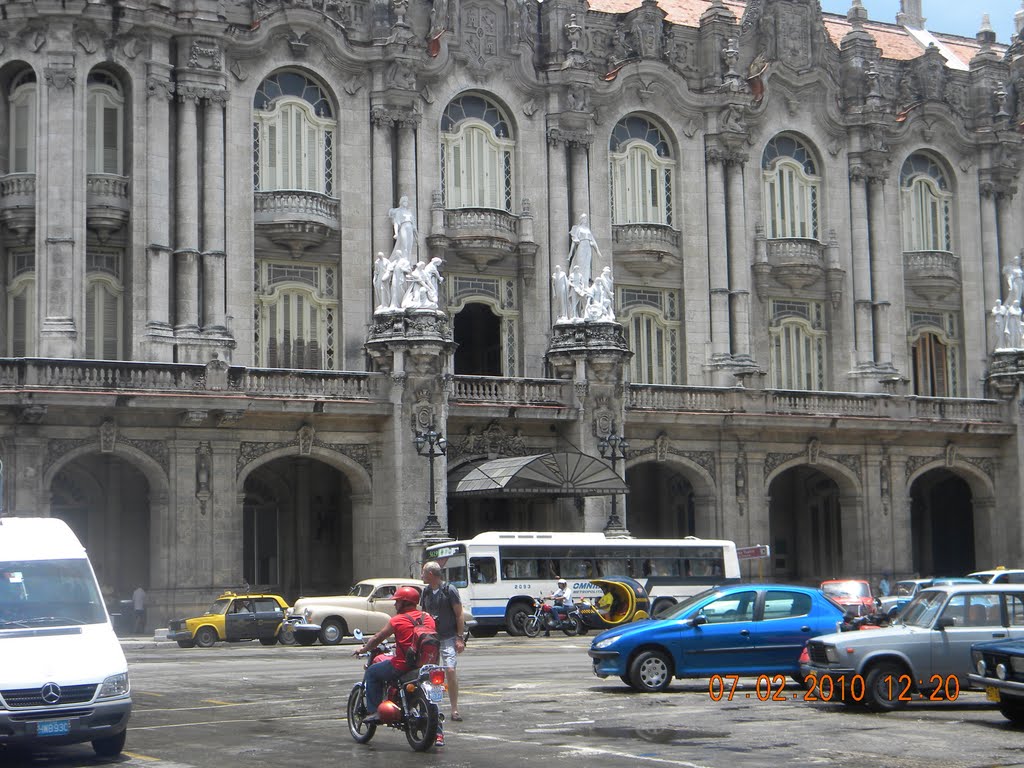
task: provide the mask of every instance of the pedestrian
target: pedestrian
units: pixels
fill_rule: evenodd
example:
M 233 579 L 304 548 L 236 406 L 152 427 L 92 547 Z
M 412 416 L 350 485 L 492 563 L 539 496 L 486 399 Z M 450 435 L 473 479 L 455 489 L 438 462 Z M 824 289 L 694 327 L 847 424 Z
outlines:
M 456 721 L 464 720 L 458 709 L 458 686 L 456 670 L 457 655 L 465 649 L 463 608 L 457 588 L 449 582 L 443 580 L 441 567 L 436 561 L 428 561 L 422 567 L 421 576 L 426 585 L 421 598 L 421 609 L 430 614 L 434 618 L 440 643 L 440 664 L 445 668 L 451 709 L 451 720 Z
M 879 583 L 879 591 L 881 596 L 888 596 L 890 593 L 890 586 L 889 575 L 888 571 L 883 571 L 881 579 Z
M 135 619 L 134 630 L 135 634 L 142 634 L 145 628 L 146 606 L 146 592 L 140 584 L 134 591 L 132 597 Z

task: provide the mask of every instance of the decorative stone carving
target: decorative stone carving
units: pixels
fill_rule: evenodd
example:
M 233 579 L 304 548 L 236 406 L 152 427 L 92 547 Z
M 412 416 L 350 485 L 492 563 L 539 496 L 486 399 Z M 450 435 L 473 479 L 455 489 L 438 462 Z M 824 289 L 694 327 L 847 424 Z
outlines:
M 807 457 L 808 463 L 812 465 L 817 464 L 820 452 L 820 441 L 816 438 L 812 438 L 808 441 L 807 450 Z
M 212 450 L 209 442 L 201 442 L 196 450 L 196 490 L 195 494 L 200 503 L 200 512 L 205 516 L 207 504 L 211 497 L 211 487 L 210 483 L 211 471 Z
M 175 86 L 169 79 L 156 77 L 151 75 L 146 79 L 147 96 L 152 97 L 163 98 L 168 101 L 174 96 L 175 90 Z
M 313 426 L 307 423 L 302 425 L 297 431 L 296 436 L 300 455 L 307 456 L 311 454 L 312 449 L 315 439 L 315 430 Z
M 660 462 L 664 462 L 671 447 L 671 440 L 665 432 L 660 432 L 654 440 L 654 449 L 656 461 Z
M 294 439 L 288 442 L 254 442 L 244 441 L 240 443 L 238 455 L 236 459 L 236 473 L 240 473 L 246 466 L 265 454 L 286 448 L 294 448 L 298 453 L 298 435 Z M 328 444 L 314 438 L 312 446 L 346 456 L 354 461 L 365 469 L 368 475 L 372 478 L 372 465 L 370 448 L 369 444 Z
M 117 424 L 111 419 L 105 419 L 99 427 L 99 440 L 101 453 L 111 453 L 113 452 L 117 436 Z
M 477 433 L 473 425 L 467 426 L 465 435 L 449 436 L 448 451 L 449 462 L 459 458 L 486 455 L 489 459 L 508 456 L 526 456 L 529 452 L 520 429 L 516 429 L 512 434 L 499 422 L 491 421 Z
M 191 68 L 213 70 L 221 70 L 222 56 L 219 45 L 215 40 L 205 39 L 195 39 L 190 48 L 188 66 Z
M 47 84 L 57 90 L 62 90 L 70 85 L 74 86 L 76 79 L 76 75 L 75 71 L 69 68 L 61 68 L 49 67 L 44 70 L 44 77 Z

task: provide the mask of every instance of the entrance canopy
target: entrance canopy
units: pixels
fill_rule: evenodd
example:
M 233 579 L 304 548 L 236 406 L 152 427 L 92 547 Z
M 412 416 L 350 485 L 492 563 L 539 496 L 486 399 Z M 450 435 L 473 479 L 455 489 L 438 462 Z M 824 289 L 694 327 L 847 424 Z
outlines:
M 536 455 L 489 460 L 469 469 L 449 492 L 450 496 L 461 497 L 466 496 L 489 497 L 537 496 L 560 497 L 612 495 L 629 493 L 629 489 L 623 480 L 614 473 L 608 463 L 596 457 L 580 453 L 548 453 Z

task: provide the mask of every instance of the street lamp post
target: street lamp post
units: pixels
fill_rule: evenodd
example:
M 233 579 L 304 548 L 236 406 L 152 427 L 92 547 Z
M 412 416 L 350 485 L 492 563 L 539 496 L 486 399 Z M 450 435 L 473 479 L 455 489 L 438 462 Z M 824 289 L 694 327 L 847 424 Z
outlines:
M 626 459 L 629 445 L 624 436 L 618 434 L 613 421 L 609 434 L 600 440 L 598 446 L 601 457 L 610 460 L 613 473 L 617 474 L 616 467 L 619 459 Z M 611 498 L 611 512 L 605 530 L 623 530 L 624 526 L 618 515 L 617 508 L 617 494 L 613 494 Z
M 425 531 L 441 531 L 441 526 L 436 515 L 435 502 L 434 471 L 434 461 L 437 457 L 446 455 L 447 441 L 445 437 L 437 432 L 432 427 L 426 431 L 418 431 L 414 440 L 415 447 L 419 455 L 429 458 L 429 496 L 428 516 L 423 529 Z

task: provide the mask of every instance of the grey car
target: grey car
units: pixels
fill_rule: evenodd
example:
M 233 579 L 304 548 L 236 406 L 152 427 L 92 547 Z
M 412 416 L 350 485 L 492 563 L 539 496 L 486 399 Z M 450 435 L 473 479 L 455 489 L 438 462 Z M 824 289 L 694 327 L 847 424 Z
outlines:
M 972 643 L 1002 639 L 1024 638 L 1024 585 L 955 584 L 922 590 L 903 610 L 898 623 L 882 629 L 831 634 L 812 639 L 808 644 L 810 663 L 803 668 L 819 681 L 825 680 L 836 693 L 835 699 L 847 704 L 864 704 L 874 711 L 888 711 L 900 708 L 910 701 L 933 700 L 955 700 L 961 688 L 969 687 L 968 675 L 972 672 L 971 647 Z

